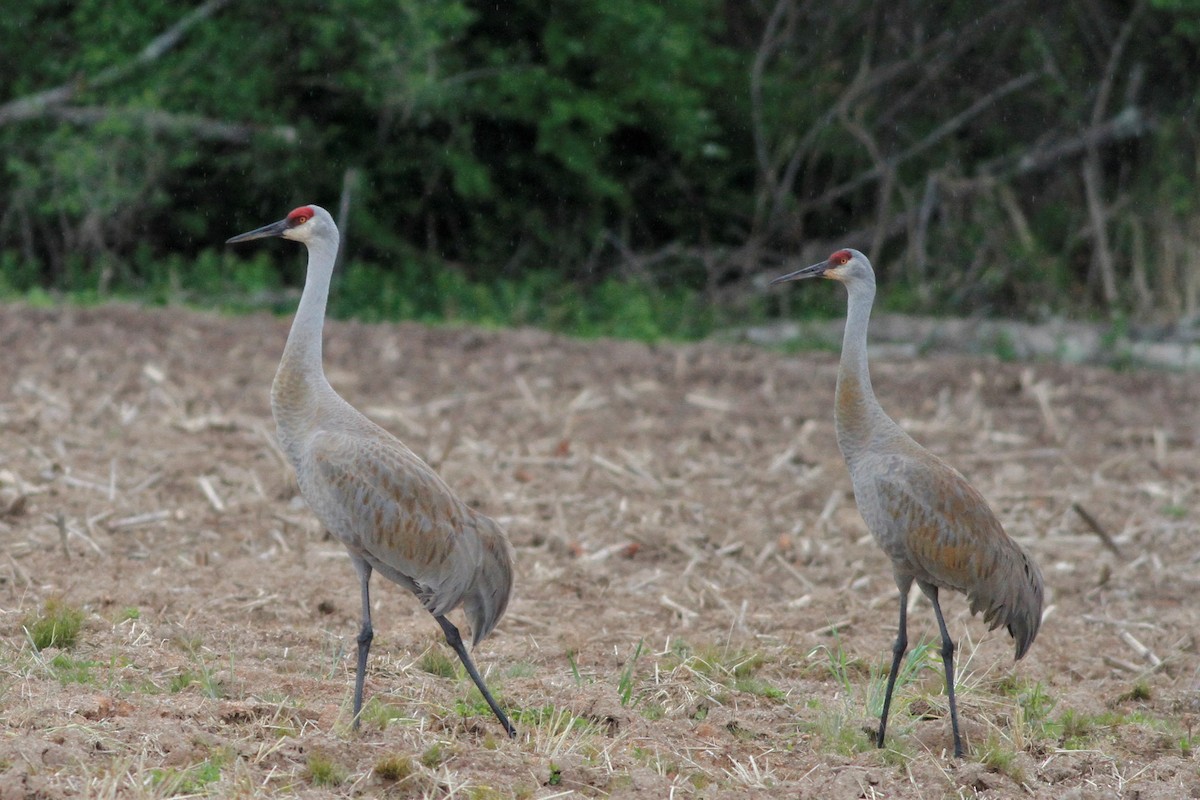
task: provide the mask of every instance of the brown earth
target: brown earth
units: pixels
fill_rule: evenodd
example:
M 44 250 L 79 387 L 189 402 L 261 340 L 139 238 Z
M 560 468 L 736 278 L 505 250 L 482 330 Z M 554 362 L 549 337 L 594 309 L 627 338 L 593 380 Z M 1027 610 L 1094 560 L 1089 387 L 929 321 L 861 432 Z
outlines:
M 960 709 L 969 757 L 953 760 L 937 647 L 918 653 L 915 676 L 899 690 L 885 751 L 869 743 L 898 613 L 890 567 L 858 518 L 831 426 L 835 356 L 779 353 L 713 343 L 663 346 L 563 339 L 543 332 L 328 324 L 328 377 L 347 398 L 426 457 L 464 498 L 505 525 L 517 550 L 518 576 L 510 612 L 474 655 L 520 732 L 509 742 L 459 670 L 443 678 L 448 649 L 413 597 L 375 577 L 375 630 L 362 732 L 348 730 L 357 612 L 356 578 L 342 549 L 317 528 L 274 445 L 267 395 L 288 320 L 121 307 L 39 310 L 4 305 L 0 322 L 0 798 L 213 796 L 700 797 L 1200 797 L 1198 607 L 1200 584 L 1200 393 L 1196 376 L 957 358 L 875 360 L 875 384 L 885 406 L 915 437 L 964 471 L 1044 569 L 1048 589 L 1045 623 L 1028 657 L 1014 666 L 1009 636 L 987 631 L 957 594 L 942 602 L 960 650 Z M 74 647 L 36 651 L 26 630 L 53 599 L 86 613 Z M 929 604 L 914 591 L 909 639 L 931 643 L 937 632 Z M 1107 549 L 1073 506 L 1077 504 L 1112 536 L 1119 553 Z

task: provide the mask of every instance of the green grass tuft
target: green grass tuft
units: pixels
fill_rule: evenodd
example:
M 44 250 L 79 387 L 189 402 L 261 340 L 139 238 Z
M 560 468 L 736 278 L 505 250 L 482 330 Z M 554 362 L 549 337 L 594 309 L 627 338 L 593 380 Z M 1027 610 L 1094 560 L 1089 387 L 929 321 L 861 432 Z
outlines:
M 432 769 L 438 767 L 448 757 L 444 743 L 436 742 L 426 749 L 422 754 L 420 758 L 421 763 L 426 767 Z
M 384 781 L 398 782 L 406 779 L 415 773 L 416 767 L 411 756 L 387 756 L 376 762 L 374 769 L 375 775 Z
M 1129 690 L 1119 696 L 1119 701 L 1125 701 L 1144 702 L 1152 699 L 1152 691 L 1148 682 L 1144 679 L 1138 679 Z
M 822 645 L 809 652 L 810 660 L 819 652 L 824 652 L 827 659 L 825 666 L 828 674 L 839 686 L 846 693 L 851 693 L 857 676 L 868 675 L 870 671 L 865 662 L 860 659 L 849 656 L 841 645 L 840 640 L 836 640 L 833 648 Z
M 220 779 L 224 758 L 214 757 L 190 767 L 182 769 L 168 767 L 151 769 L 150 774 L 152 784 L 162 796 L 170 797 L 185 795 L 199 795 L 208 793 L 206 787 Z
M 1066 709 L 1059 718 L 1057 722 L 1060 740 L 1063 748 L 1068 750 L 1087 749 L 1091 741 L 1095 726 L 1095 719 L 1088 715 L 1079 713 L 1072 709 Z
M 494 715 L 490 707 L 476 686 L 472 682 L 466 697 L 455 700 L 454 711 L 464 719 L 474 717 L 493 717 Z M 499 690 L 497 682 L 493 680 L 489 688 L 499 704 L 504 707 L 503 695 Z
M 1017 753 L 1011 746 L 1007 745 L 998 737 L 993 735 L 977 750 L 976 755 L 979 761 L 991 771 L 1006 775 L 1019 784 L 1024 784 L 1026 776 L 1017 759 Z
M 584 716 L 575 716 L 568 710 L 549 705 L 539 707 L 510 709 L 509 713 L 513 721 L 529 726 L 536 726 L 549 725 L 556 733 L 568 729 L 587 731 L 593 728 L 594 724 Z
M 689 669 L 699 674 L 716 679 L 734 679 L 747 678 L 759 670 L 766 662 L 766 658 L 760 653 L 718 647 L 714 645 L 700 648 L 694 652 L 685 646 L 675 648 L 673 654 L 681 663 L 686 663 Z
M 644 644 L 644 640 L 639 640 L 634 652 L 623 670 L 618 683 L 618 694 L 622 706 L 629 706 L 632 699 L 634 684 L 634 673 L 637 662 L 641 654 Z
M 77 684 L 88 685 L 96 683 L 96 679 L 93 674 L 93 669 L 99 666 L 98 662 L 75 658 L 65 653 L 59 653 L 48 663 L 56 679 L 64 685 L 73 683 Z
M 376 697 L 372 697 L 364 703 L 359 719 L 362 725 L 377 727 L 380 731 L 385 730 L 393 721 L 410 719 L 399 706 L 385 702 Z
M 518 662 L 509 665 L 505 672 L 505 678 L 512 678 L 535 677 L 537 674 L 537 670 L 533 664 L 526 662 Z
M 314 753 L 309 756 L 305 770 L 305 776 L 313 786 L 331 787 L 341 784 L 346 778 L 348 774 L 345 769 L 338 765 L 328 756 L 322 753 Z
M 662 719 L 666 713 L 666 709 L 659 703 L 649 702 L 651 703 L 643 703 L 640 712 L 642 717 L 649 721 L 657 721 Z
M 82 609 L 65 604 L 58 597 L 46 600 L 41 611 L 26 618 L 24 622 L 24 627 L 33 646 L 39 651 L 50 647 L 69 648 L 75 646 L 85 615 Z
M 761 679 L 747 676 L 736 679 L 734 687 L 739 691 L 777 701 L 783 701 L 787 696 L 785 692 Z
M 501 800 L 509 796 L 507 792 L 502 792 L 490 786 L 482 785 L 473 787 L 467 788 L 467 797 L 471 800 Z
M 884 748 L 876 748 L 876 752 L 881 760 L 887 765 L 901 769 L 905 768 L 916 758 L 907 743 L 890 736 Z M 868 739 L 874 746 L 875 740 L 873 732 L 868 735 Z
M 1023 713 L 1024 721 L 1033 728 L 1044 727 L 1047 723 L 1051 712 L 1058 702 L 1050 697 L 1045 686 L 1041 682 L 1037 682 L 1032 685 L 1020 683 L 1014 693 L 1019 707 Z
M 569 649 L 566 654 L 569 666 L 576 686 L 581 687 L 584 685 L 584 680 L 581 675 L 575 658 L 575 651 Z
M 456 678 L 458 663 L 438 647 L 430 647 L 419 659 L 417 666 L 421 670 L 438 677 L 447 678 Z
M 170 693 L 178 693 L 184 690 L 192 684 L 195 680 L 195 675 L 187 669 L 172 676 L 170 680 L 168 688 Z
M 874 734 L 859 726 L 860 717 L 849 706 L 849 702 L 843 702 L 833 707 L 823 708 L 814 721 L 803 726 L 809 732 L 818 736 L 821 750 L 847 756 L 868 752 L 875 749 Z M 889 733 L 889 738 L 895 739 L 894 733 Z

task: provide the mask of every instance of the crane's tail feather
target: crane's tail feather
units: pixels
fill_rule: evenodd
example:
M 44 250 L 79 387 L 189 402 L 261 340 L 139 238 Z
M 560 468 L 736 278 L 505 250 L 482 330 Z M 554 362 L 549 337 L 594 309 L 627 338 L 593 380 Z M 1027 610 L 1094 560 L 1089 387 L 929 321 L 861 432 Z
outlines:
M 491 520 L 481 515 L 478 522 L 482 545 L 482 562 L 470 589 L 463 598 L 463 607 L 472 629 L 472 647 L 491 633 L 505 612 L 509 600 L 513 578 L 513 549 L 502 530 Z
M 1022 548 L 1013 543 L 1013 549 L 1007 561 L 1006 568 L 995 573 L 996 580 L 989 582 L 989 586 L 973 593 L 969 597 L 971 614 L 982 611 L 991 631 L 1004 624 L 1014 641 L 1015 647 L 1015 660 L 1020 660 L 1026 653 L 1036 637 L 1040 627 L 1044 597 L 1043 577 L 1037 565 Z

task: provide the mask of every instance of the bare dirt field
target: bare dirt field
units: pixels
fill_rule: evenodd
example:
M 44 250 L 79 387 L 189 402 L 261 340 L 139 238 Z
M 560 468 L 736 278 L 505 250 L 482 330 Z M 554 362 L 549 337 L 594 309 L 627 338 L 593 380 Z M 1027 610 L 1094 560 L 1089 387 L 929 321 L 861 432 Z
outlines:
M 325 364 L 334 388 L 430 461 L 463 498 L 505 525 L 515 546 L 519 572 L 510 611 L 474 656 L 520 733 L 508 741 L 416 600 L 378 575 L 374 581 L 375 629 L 362 731 L 349 730 L 358 610 L 357 580 L 342 548 L 317 528 L 274 444 L 267 394 L 289 320 L 126 307 L 38 310 L 0 306 L 0 797 L 503 797 L 1144 798 L 1200 797 L 1200 402 L 1197 375 L 947 358 L 874 360 L 875 386 L 886 409 L 920 441 L 963 471 L 1042 566 L 1048 589 L 1043 628 L 1028 657 L 1013 665 L 1011 639 L 970 616 L 961 595 L 942 595 L 948 623 L 960 647 L 959 700 L 968 758 L 954 761 L 932 609 L 914 590 L 909 621 L 915 654 L 895 700 L 886 750 L 871 746 L 898 612 L 890 565 L 859 519 L 831 426 L 835 355 L 791 354 L 713 343 L 662 346 L 564 339 L 540 332 L 329 323 Z M 82 609 L 83 623 L 73 646 L 34 648 L 32 630 L 49 609 Z M 1113 538 L 1108 548 L 1075 506 Z

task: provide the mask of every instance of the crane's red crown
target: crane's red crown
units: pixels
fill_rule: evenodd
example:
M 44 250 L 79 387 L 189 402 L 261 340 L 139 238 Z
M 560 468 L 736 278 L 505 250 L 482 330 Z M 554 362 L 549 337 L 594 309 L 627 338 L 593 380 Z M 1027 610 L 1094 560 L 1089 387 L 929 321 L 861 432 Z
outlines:
M 851 261 L 852 255 L 849 250 L 842 249 L 832 254 L 829 259 L 829 262 L 835 266 L 841 266 Z
M 304 223 L 311 219 L 315 214 L 313 210 L 310 206 L 302 206 L 291 211 L 286 217 L 290 227 L 294 227 Z

